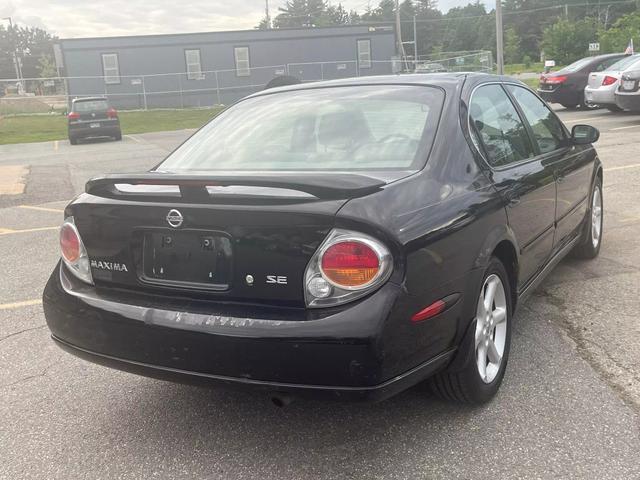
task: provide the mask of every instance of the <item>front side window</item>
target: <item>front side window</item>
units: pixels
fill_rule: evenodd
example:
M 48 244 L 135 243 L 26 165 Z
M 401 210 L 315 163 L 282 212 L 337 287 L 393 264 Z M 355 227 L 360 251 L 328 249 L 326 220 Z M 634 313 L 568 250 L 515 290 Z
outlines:
M 484 152 L 488 163 L 493 167 L 501 167 L 534 157 L 534 152 L 527 131 L 517 111 L 506 93 L 500 85 L 492 84 L 479 87 L 473 95 L 470 105 L 470 127 L 475 140 Z
M 359 68 L 371 68 L 371 49 L 370 40 L 367 39 L 357 40 L 358 60 Z
M 104 82 L 107 84 L 120 84 L 120 75 L 119 68 L 118 55 L 114 53 L 108 54 L 102 54 L 102 62 L 103 66 Z
M 346 172 L 364 170 L 416 170 L 423 167 L 436 130 L 444 95 L 441 90 L 433 87 L 381 85 L 373 86 L 318 88 L 269 94 L 243 100 L 222 113 L 199 131 L 174 152 L 160 165 L 159 170 L 177 172 L 243 171 L 305 171 Z
M 235 47 L 234 52 L 236 68 L 236 76 L 250 76 L 250 70 L 249 47 Z
M 187 76 L 187 80 L 200 80 L 202 77 L 202 73 L 200 55 L 200 49 L 193 49 L 191 50 L 185 50 L 185 57 Z
M 537 97 L 532 93 L 524 88 L 512 85 L 507 86 L 521 108 L 526 119 L 532 128 L 535 140 L 539 148 L 541 154 L 549 153 L 563 147 L 566 143 L 565 131 L 560 122 L 546 105 Z

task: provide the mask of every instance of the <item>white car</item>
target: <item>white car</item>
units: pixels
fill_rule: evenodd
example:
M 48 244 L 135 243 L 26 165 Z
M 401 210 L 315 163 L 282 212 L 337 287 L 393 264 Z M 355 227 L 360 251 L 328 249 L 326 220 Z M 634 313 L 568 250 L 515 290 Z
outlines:
M 585 98 L 587 103 L 591 105 L 598 105 L 613 111 L 619 111 L 622 109 L 616 105 L 615 94 L 620 82 L 623 73 L 640 68 L 640 54 L 636 54 L 624 58 L 609 67 L 606 71 L 596 72 L 590 72 L 588 80 L 588 84 L 585 90 Z

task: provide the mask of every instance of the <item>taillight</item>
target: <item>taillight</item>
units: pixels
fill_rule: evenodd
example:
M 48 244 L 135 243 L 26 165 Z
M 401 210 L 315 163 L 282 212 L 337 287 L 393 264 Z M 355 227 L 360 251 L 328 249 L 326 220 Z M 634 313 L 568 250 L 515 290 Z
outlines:
M 109 108 L 106 113 L 108 118 L 109 118 L 113 119 L 118 118 L 117 111 L 113 108 Z
M 369 283 L 373 280 L 378 273 L 380 268 L 380 260 L 374 250 L 364 243 L 357 241 L 344 241 L 330 246 L 323 254 L 321 260 L 321 268 L 325 278 L 335 285 L 347 288 L 360 287 Z
M 92 276 L 91 272 L 89 259 L 81 238 L 75 225 L 73 217 L 68 217 L 63 224 L 60 230 L 60 242 L 61 256 L 64 263 L 68 268 L 71 273 L 81 280 L 87 283 L 93 284 Z
M 387 247 L 373 237 L 357 232 L 336 229 L 332 231 L 323 244 L 309 262 L 305 276 L 305 295 L 308 307 L 317 307 L 335 305 L 354 300 L 363 296 L 377 288 L 389 278 L 392 268 L 391 255 Z
M 61 227 L 60 234 L 60 245 L 62 257 L 68 262 L 75 262 L 81 257 L 80 242 L 80 238 L 75 228 L 72 224 L 66 223 Z
M 607 86 L 615 84 L 617 82 L 617 78 L 607 75 L 606 75 L 603 80 L 602 82 L 602 86 Z
M 76 120 L 80 118 L 80 114 L 76 112 L 69 112 L 68 115 L 68 119 L 71 120 Z
M 546 83 L 551 84 L 561 84 L 565 82 L 568 78 L 566 75 L 560 75 L 558 76 L 550 76 L 546 77 Z

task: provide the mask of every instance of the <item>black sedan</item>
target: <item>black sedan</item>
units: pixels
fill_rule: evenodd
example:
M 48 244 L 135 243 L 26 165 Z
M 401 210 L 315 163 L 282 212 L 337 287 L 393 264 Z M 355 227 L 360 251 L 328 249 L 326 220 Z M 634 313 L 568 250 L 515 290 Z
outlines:
M 457 401 L 485 402 L 496 393 L 504 376 L 511 343 L 512 321 L 516 308 L 562 258 L 570 252 L 587 259 L 597 256 L 602 242 L 602 166 L 592 145 L 599 135 L 595 128 L 578 124 L 570 133 L 542 100 L 520 82 L 480 73 L 372 77 L 283 87 L 258 93 L 235 104 L 202 128 L 149 173 L 101 176 L 88 182 L 86 191 L 66 207 L 60 238 L 62 258 L 44 290 L 44 310 L 54 341 L 65 350 L 91 361 L 148 376 L 187 382 L 211 382 L 265 389 L 281 404 L 285 395 L 323 395 L 328 397 L 381 400 L 427 379 L 438 394 Z
M 591 108 L 596 106 L 588 104 L 584 91 L 587 85 L 590 73 L 604 71 L 625 56 L 625 54 L 608 54 L 584 58 L 569 65 L 556 72 L 548 74 L 543 74 L 540 78 L 538 93 L 545 101 L 552 103 L 558 103 L 562 105 L 566 108 L 574 108 L 578 107 Z
M 86 97 L 84 98 L 77 98 L 72 101 L 71 110 L 67 115 L 68 123 L 68 137 L 71 144 L 76 145 L 79 140 L 83 139 L 99 137 L 111 137 L 118 141 L 122 139 L 120 123 L 117 111 L 110 106 L 106 98 L 98 97 Z

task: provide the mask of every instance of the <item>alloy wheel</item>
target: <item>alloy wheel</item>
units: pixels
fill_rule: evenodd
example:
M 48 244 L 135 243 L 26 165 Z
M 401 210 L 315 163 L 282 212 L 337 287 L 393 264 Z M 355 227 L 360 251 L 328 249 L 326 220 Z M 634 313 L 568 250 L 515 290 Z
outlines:
M 602 198 L 599 186 L 596 186 L 593 195 L 591 211 L 591 239 L 593 247 L 597 248 L 600 242 L 602 229 Z
M 488 384 L 494 381 L 500 369 L 503 359 L 507 334 L 507 324 L 508 318 L 507 301 L 503 284 L 501 278 L 495 274 L 491 274 L 486 279 L 481 290 L 477 306 L 475 340 L 475 349 L 477 368 L 483 382 Z

